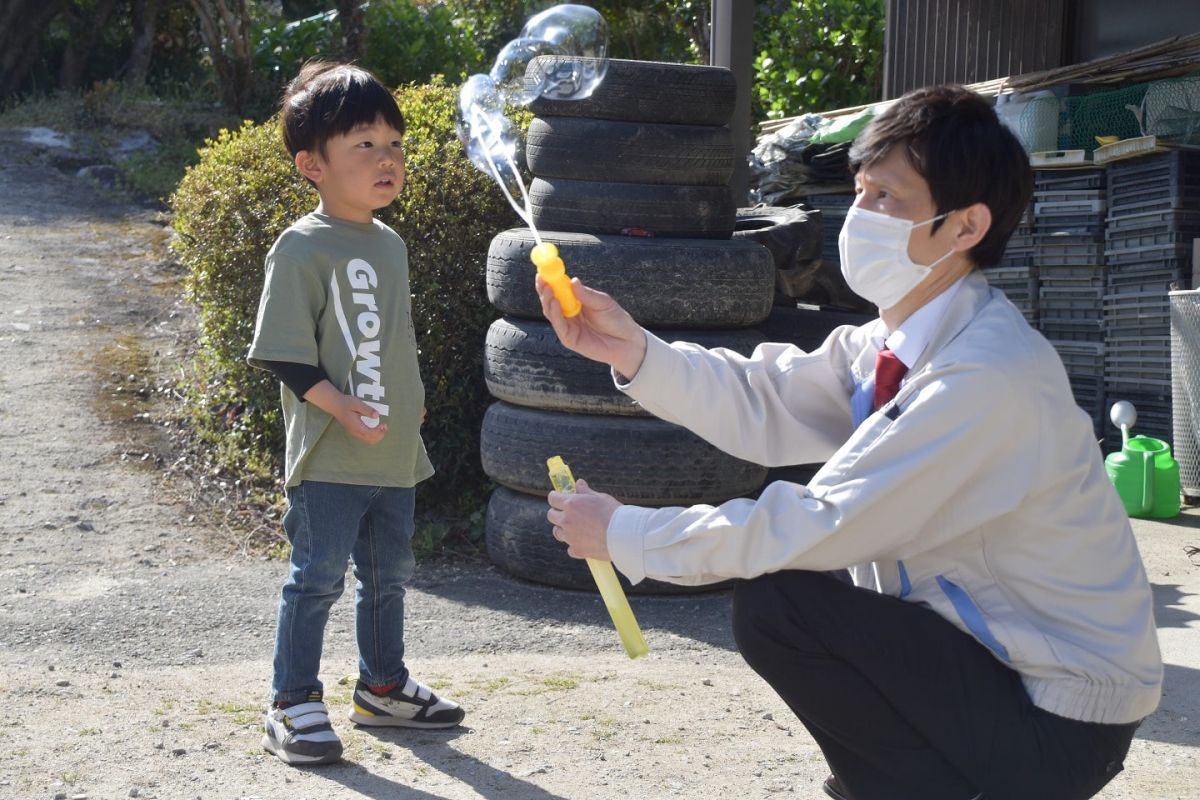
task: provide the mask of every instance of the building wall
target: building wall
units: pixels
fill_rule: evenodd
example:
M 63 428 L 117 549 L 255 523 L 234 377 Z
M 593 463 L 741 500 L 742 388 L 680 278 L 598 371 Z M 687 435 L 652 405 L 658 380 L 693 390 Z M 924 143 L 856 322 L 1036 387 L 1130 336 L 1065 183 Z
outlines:
M 1064 53 L 1065 0 L 888 0 L 885 46 L 884 99 L 896 97 L 911 89 L 926 85 L 951 82 L 968 84 L 1006 76 L 1062 66 Z
M 1200 0 L 886 0 L 887 22 L 883 87 L 884 99 L 896 97 L 911 89 L 930 84 L 954 82 L 967 84 L 1088 61 L 1143 46 L 1169 37 L 1200 32 Z
M 1068 17 L 1069 29 L 1073 29 L 1073 63 L 1083 62 L 1112 55 L 1174 36 L 1200 32 L 1200 2 L 1195 0 L 1095 0 L 1075 0 L 1072 16 Z

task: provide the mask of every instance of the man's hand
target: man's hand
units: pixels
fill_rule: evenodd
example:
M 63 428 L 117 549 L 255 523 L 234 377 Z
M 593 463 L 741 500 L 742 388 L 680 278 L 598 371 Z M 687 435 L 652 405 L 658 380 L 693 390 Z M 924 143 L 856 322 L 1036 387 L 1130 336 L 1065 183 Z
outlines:
M 571 318 L 565 318 L 551 288 L 541 277 L 536 276 L 536 286 L 543 312 L 564 346 L 590 359 L 607 364 L 627 379 L 632 379 L 640 368 L 646 352 L 645 332 L 622 307 L 607 294 L 586 287 L 577 279 L 572 279 L 572 288 L 582 307 L 579 314 Z
M 567 554 L 574 558 L 589 558 L 607 561 L 611 560 L 607 546 L 607 529 L 612 516 L 621 504 L 609 495 L 592 491 L 584 480 L 577 480 L 575 493 L 552 492 L 547 496 L 551 507 L 546 518 L 554 525 L 553 534 L 554 538 L 568 545 Z
M 369 445 L 377 444 L 387 432 L 387 424 L 379 424 L 375 427 L 369 427 L 363 419 L 378 420 L 378 412 L 365 402 L 356 397 L 344 394 L 328 380 L 324 380 L 309 389 L 304 396 L 305 401 L 309 402 L 332 416 L 353 437 Z

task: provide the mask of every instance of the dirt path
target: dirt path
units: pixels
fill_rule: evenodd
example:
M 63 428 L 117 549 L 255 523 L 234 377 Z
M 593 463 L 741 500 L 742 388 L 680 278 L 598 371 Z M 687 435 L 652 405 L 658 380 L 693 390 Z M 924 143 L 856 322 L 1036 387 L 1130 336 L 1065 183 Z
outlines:
M 408 645 L 413 672 L 464 703 L 468 725 L 454 732 L 363 732 L 343 721 L 355 666 L 349 598 L 339 601 L 328 633 L 323 677 L 348 759 L 339 767 L 290 769 L 259 749 L 259 713 L 267 691 L 274 610 L 284 565 L 231 555 L 228 538 L 163 488 L 162 467 L 172 459 L 169 434 L 127 378 L 126 365 L 146 360 L 185 370 L 178 357 L 191 329 L 176 303 L 178 276 L 163 259 L 164 230 L 148 212 L 110 204 L 90 188 L 46 165 L 49 152 L 20 144 L 10 131 L 0 131 L 0 695 L 6 715 L 0 726 L 0 798 L 446 798 L 516 798 L 817 797 L 826 770 L 818 749 L 777 698 L 742 663 L 728 634 L 728 595 L 634 599 L 653 655 L 633 663 L 624 658 L 597 598 L 522 584 L 484 565 L 422 564 L 408 599 Z M 1200 659 L 1194 659 L 1200 573 L 1181 553 L 1195 528 L 1157 526 L 1145 536 L 1165 620 L 1164 646 L 1173 662 L 1165 707 L 1144 727 L 1124 774 L 1103 798 L 1193 798 L 1200 783 L 1195 750 L 1200 740 Z

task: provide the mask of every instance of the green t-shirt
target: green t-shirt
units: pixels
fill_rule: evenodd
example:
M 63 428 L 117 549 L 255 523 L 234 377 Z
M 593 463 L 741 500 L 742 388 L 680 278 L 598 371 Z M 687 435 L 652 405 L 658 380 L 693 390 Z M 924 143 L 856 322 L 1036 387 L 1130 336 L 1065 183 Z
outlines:
M 321 367 L 336 387 L 371 404 L 389 428 L 381 442 L 370 446 L 352 437 L 324 411 L 300 399 L 285 385 L 280 388 L 287 437 L 285 479 L 288 487 L 310 480 L 361 485 L 411 487 L 434 473 L 419 432 L 425 391 L 419 373 L 416 338 L 412 320 L 406 244 L 383 222 L 355 223 L 311 212 L 284 231 L 267 254 L 265 280 L 248 362 L 261 368 L 266 361 L 283 361 Z

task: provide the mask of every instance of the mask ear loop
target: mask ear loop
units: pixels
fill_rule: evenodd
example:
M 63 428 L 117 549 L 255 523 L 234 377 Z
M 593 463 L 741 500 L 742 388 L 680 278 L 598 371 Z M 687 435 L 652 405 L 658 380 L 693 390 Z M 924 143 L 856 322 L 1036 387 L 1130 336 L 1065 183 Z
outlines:
M 913 228 L 922 227 L 933 223 L 948 216 L 959 209 L 952 209 L 952 210 L 939 215 L 919 223 L 914 223 Z M 928 269 L 931 269 L 947 259 L 956 252 L 952 247 L 948 252 L 931 263 L 924 266 Z

